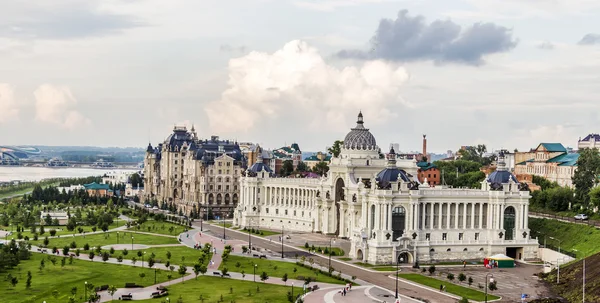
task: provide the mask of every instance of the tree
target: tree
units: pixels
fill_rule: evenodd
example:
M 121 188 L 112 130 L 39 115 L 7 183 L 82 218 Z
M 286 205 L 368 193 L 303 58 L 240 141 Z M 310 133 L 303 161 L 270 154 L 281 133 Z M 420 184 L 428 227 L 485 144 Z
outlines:
M 85 250 L 83 251 L 88 251 L 90 249 L 90 245 L 87 243 L 85 243 L 83 249 Z
M 105 262 L 109 260 L 110 254 L 107 252 L 103 252 L 102 255 L 102 260 Z
M 327 163 L 323 161 L 319 161 L 313 168 L 313 172 L 319 174 L 321 177 L 329 171 L 329 167 Z
M 224 276 L 228 274 L 228 269 L 227 267 L 223 267 L 222 271 L 221 269 L 222 275 L 223 276 Z
M 308 168 L 305 162 L 299 162 L 296 168 L 296 171 L 300 172 L 304 172 L 308 171 Z
M 113 285 L 109 286 L 108 291 L 108 292 L 111 296 L 111 300 L 114 300 L 114 294 L 115 294 L 117 290 L 116 286 Z
M 470 276 L 469 275 L 468 281 L 468 285 L 471 286 L 474 281 L 472 277 Z
M 93 251 L 90 251 L 88 255 L 88 258 L 93 261 L 93 259 L 95 255 Z
M 333 143 L 332 147 L 329 147 L 327 151 L 334 157 L 338 157 L 339 156 L 341 152 L 341 148 L 343 144 L 343 141 L 339 140 L 337 140 Z
M 289 176 L 294 171 L 293 162 L 292 160 L 285 160 L 284 162 L 283 160 L 282 167 L 280 173 L 283 176 Z
M 131 260 L 131 261 L 134 266 L 137 261 L 137 258 L 135 257 L 134 256 Z
M 197 263 L 197 264 L 194 265 L 193 269 L 195 276 L 196 280 L 198 278 L 196 277 L 200 274 L 200 270 L 202 266 L 202 265 Z
M 447 279 L 451 281 L 453 281 L 455 277 L 454 274 L 450 273 L 447 275 Z
M 13 287 L 14 289 L 18 283 L 18 279 L 16 277 L 12 277 L 10 280 L 10 282 Z
M 49 241 L 48 237 L 45 237 L 43 241 L 44 246 L 47 246 L 48 245 L 50 241 Z
M 31 284 L 32 276 L 31 271 L 28 271 L 27 274 L 26 287 L 28 290 L 31 286 Z
M 49 232 L 52 237 L 54 237 L 55 236 L 57 231 L 55 229 L 51 229 Z
M 469 303 L 469 300 L 467 298 L 463 297 L 462 298 L 462 299 L 457 302 L 460 303 Z
M 40 228 L 40 235 L 43 235 L 45 233 L 45 229 L 43 225 L 41 225 Z
M 462 283 L 463 282 L 467 279 L 466 275 L 464 273 L 460 273 L 458 276 L 458 280 Z
M 154 266 L 155 262 L 154 258 L 149 258 L 147 264 L 148 262 L 148 267 L 150 268 Z
M 128 255 L 128 250 L 127 249 L 123 249 L 122 253 L 124 256 Z
M 286 285 L 287 285 L 288 275 L 289 274 L 285 273 L 284 274 L 282 278 L 282 280 L 285 284 Z
M 168 260 L 170 260 L 170 259 L 172 255 L 170 251 L 167 251 L 166 254 Z
M 63 249 L 62 254 L 63 252 L 63 255 L 67 256 L 69 253 L 70 248 L 67 246 L 66 245 Z
M 268 278 L 269 280 L 269 276 L 268 275 L 264 270 L 260 276 L 261 281 L 265 282 Z
M 65 268 L 64 267 L 66 264 L 66 258 L 62 257 L 64 258 L 61 258 L 61 268 Z
M 430 267 L 429 265 L 428 271 L 430 275 L 434 275 L 433 274 L 436 270 L 436 269 L 435 265 L 431 265 Z
M 184 275 L 186 274 L 187 270 L 186 266 L 183 264 L 182 264 L 179 266 L 178 273 L 181 275 L 182 281 L 183 282 Z
M 598 176 L 600 173 L 600 155 L 598 149 L 589 149 L 587 148 L 579 152 L 580 155 L 577 161 L 577 169 L 572 178 L 572 182 L 576 189 L 575 191 L 577 200 L 581 202 L 583 206 L 587 207 L 590 201 L 589 191 L 598 183 Z
M 595 207 L 600 207 L 600 187 L 595 187 L 589 191 L 589 194 L 590 204 Z
M 115 250 L 112 246 L 109 251 L 111 255 L 115 253 Z

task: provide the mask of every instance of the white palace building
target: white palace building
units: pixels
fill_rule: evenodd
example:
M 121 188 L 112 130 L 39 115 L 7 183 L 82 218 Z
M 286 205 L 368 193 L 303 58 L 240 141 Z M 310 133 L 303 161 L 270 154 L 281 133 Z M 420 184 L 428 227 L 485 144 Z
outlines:
M 361 112 L 358 116 L 357 126 L 346 135 L 340 155 L 331 159 L 330 170 L 326 176 L 319 178 L 275 178 L 270 169 L 260 159 L 246 171 L 240 182 L 240 202 L 234 212 L 234 224 L 238 226 L 293 231 L 322 233 L 351 240 L 350 257 L 374 264 L 389 264 L 398 261 L 406 263 L 465 260 L 474 260 L 500 253 L 522 260 L 536 259 L 538 252 L 538 240 L 530 237 L 528 225 L 528 206 L 530 194 L 505 167 L 504 156 L 500 154 L 497 170 L 485 178 L 480 189 L 430 187 L 426 181 L 421 185 L 416 179 L 417 166 L 414 160 L 397 159 L 393 148 L 386 156 L 382 155 L 374 137 L 364 126 L 363 117 Z

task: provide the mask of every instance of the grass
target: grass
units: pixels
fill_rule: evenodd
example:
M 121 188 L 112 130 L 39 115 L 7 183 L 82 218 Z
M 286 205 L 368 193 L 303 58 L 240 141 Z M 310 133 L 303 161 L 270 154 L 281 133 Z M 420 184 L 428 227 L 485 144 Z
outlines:
M 45 232 L 43 235 L 39 235 L 40 229 L 39 225 L 36 229 L 38 237 L 43 239 L 46 236 L 50 237 L 50 230 L 56 230 L 56 234 L 61 236 L 66 235 L 80 234 L 78 230 L 79 226 L 76 227 L 74 231 L 68 231 L 66 226 L 44 226 Z M 109 225 L 109 230 L 117 228 L 126 224 L 126 221 L 122 220 L 118 220 L 118 223 L 115 219 L 111 225 Z M 89 233 L 93 232 L 93 226 L 82 226 L 84 233 Z M 29 230 L 25 230 L 27 231 L 21 233 L 23 237 L 27 236 L 32 239 L 34 234 Z M 13 236 L 16 238 L 17 233 L 13 231 Z M 99 231 L 103 231 L 97 227 L 96 230 Z
M 83 247 L 86 243 L 90 245 L 90 247 L 99 246 L 112 245 L 117 244 L 117 236 L 116 232 L 109 232 L 107 233 L 94 234 L 83 236 L 68 236 L 57 238 L 53 238 L 49 239 L 48 247 L 53 247 L 55 246 L 61 250 L 64 246 L 68 246 L 75 240 L 77 248 L 83 249 Z M 131 238 L 133 235 L 135 244 L 155 245 L 166 244 L 178 244 L 179 242 L 176 238 L 156 236 L 157 235 L 138 234 L 130 232 L 119 232 L 119 243 L 126 244 L 131 244 Z M 37 242 L 31 240 L 32 245 L 42 246 L 44 238 L 39 238 Z
M 84 285 L 86 281 L 94 286 L 111 285 L 118 287 L 124 287 L 125 283 L 134 283 L 145 286 L 154 285 L 154 270 L 150 269 L 133 268 L 125 265 L 105 264 L 101 262 L 92 262 L 74 259 L 70 266 L 67 258 L 65 267 L 61 267 L 61 258 L 57 258 L 56 266 L 47 259 L 48 255 L 34 253 L 30 260 L 22 261 L 17 268 L 12 269 L 2 274 L 4 276 L 9 273 L 19 280 L 18 284 L 13 288 L 6 279 L 0 279 L 0 287 L 2 293 L 0 301 L 4 303 L 36 303 L 45 301 L 49 303 L 68 302 L 73 288 L 77 288 L 75 302 L 83 302 L 84 290 Z M 157 275 L 157 283 L 167 281 L 167 272 L 158 270 Z M 27 271 L 32 273 L 31 288 L 26 290 Z M 40 272 L 39 266 L 42 259 L 45 259 L 45 268 Z M 172 278 L 181 278 L 176 272 Z M 53 290 L 57 290 L 57 297 L 53 296 Z M 138 275 L 143 272 L 145 275 L 144 279 Z
M 172 265 L 178 265 L 182 263 L 186 264 L 187 266 L 191 266 L 197 262 L 202 252 L 201 250 L 197 250 L 184 246 L 176 246 L 172 247 L 164 247 L 148 248 L 141 251 L 147 252 L 143 260 L 147 261 L 151 254 L 155 253 L 155 261 L 158 263 L 165 263 L 168 259 Z M 125 259 L 131 259 L 135 256 L 141 262 L 141 258 L 136 255 L 139 250 L 128 250 L 128 254 L 122 257 Z M 208 264 L 212 257 L 212 252 L 205 260 L 204 265 Z M 113 256 L 117 256 L 122 254 L 123 251 L 117 250 Z M 167 259 L 167 252 L 171 252 L 171 258 Z M 182 256 L 184 258 L 182 262 Z
M 315 277 L 317 282 L 337 284 L 344 284 L 344 282 L 322 274 L 318 274 L 318 275 L 309 268 L 302 267 L 290 262 L 268 260 L 266 259 L 250 258 L 230 255 L 226 262 L 221 263 L 219 269 L 226 267 L 233 272 L 242 272 L 242 270 L 248 275 L 253 274 L 253 268 L 254 264 L 257 264 L 256 272 L 257 278 L 264 270 L 268 275 L 270 277 L 282 277 L 286 272 L 289 279 L 300 279 L 297 277 Z M 297 272 L 294 272 L 294 268 L 296 268 Z M 235 266 L 239 263 L 240 267 Z
M 414 282 L 439 290 L 441 284 L 446 287 L 446 292 L 462 297 L 466 298 L 470 300 L 481 301 L 485 300 L 485 294 L 477 290 L 457 285 L 456 284 L 418 274 L 399 274 L 398 277 Z M 488 300 L 495 300 L 501 298 L 488 293 Z
M 561 251 L 571 252 L 575 249 L 579 250 L 576 253 L 578 257 L 584 254 L 589 255 L 600 252 L 600 230 L 592 226 L 570 223 L 549 219 L 529 218 L 529 225 L 532 235 L 539 235 L 538 241 L 543 245 L 544 237 L 545 233 L 548 246 L 558 247 L 560 242 Z M 556 238 L 561 241 L 554 240 L 548 237 Z
M 333 252 L 332 256 L 343 256 L 345 252 L 344 251 L 343 249 L 336 247 L 331 247 L 331 251 Z M 314 246 L 317 253 L 328 255 L 329 254 L 325 252 L 325 250 L 329 251 L 329 247 Z M 311 251 L 313 250 L 313 246 L 312 245 L 308 248 L 307 248 L 304 246 L 298 246 L 298 248 L 309 251 Z
M 211 223 L 218 226 L 223 227 L 224 224 L 225 226 L 225 228 L 231 228 L 233 225 L 231 223 L 227 223 L 227 222 L 223 224 L 223 222 L 222 221 L 216 222 L 218 221 L 212 221 Z
M 372 270 L 385 272 L 390 271 L 395 271 L 398 269 L 394 266 L 386 266 L 382 267 L 375 267 L 371 269 L 374 269 Z
M 353 264 L 355 265 L 367 268 L 372 268 L 377 266 L 375 265 L 367 263 L 357 262 Z
M 165 235 L 176 236 L 184 232 L 187 228 L 187 227 L 169 222 L 147 221 L 140 225 L 130 227 L 128 230 L 135 231 L 146 232 Z
M 291 286 L 266 284 L 261 282 L 242 281 L 223 278 L 204 276 L 198 276 L 197 278 L 173 285 L 168 287 L 170 302 L 178 302 L 180 295 L 183 302 L 225 302 L 248 303 L 262 303 L 266 302 L 273 303 L 287 303 L 287 293 L 292 291 Z M 166 298 L 159 298 L 157 299 L 142 300 L 137 302 L 150 302 L 155 303 L 164 302 Z M 302 294 L 302 287 L 294 287 L 294 294 Z M 115 300 L 114 303 L 122 302 Z M 220 299 L 222 295 L 223 300 Z

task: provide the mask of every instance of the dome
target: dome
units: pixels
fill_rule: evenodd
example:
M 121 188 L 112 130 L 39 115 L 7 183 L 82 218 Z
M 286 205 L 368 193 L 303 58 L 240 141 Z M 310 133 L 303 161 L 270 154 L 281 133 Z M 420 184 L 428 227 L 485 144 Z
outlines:
M 505 156 L 503 151 L 501 151 L 498 156 L 497 169 L 489 175 L 486 181 L 491 184 L 502 184 L 509 183 L 511 180 L 516 183 L 520 183 L 513 174 L 506 169 Z
M 386 168 L 378 173 L 376 177 L 376 181 L 377 181 L 380 188 L 385 189 L 390 188 L 391 183 L 401 180 L 405 182 L 411 182 L 405 170 L 399 169 L 396 165 L 396 160 L 395 156 L 396 156 L 393 146 L 388 154 L 388 162 Z
M 258 173 L 264 171 L 265 171 L 271 174 L 272 172 L 269 166 L 263 163 L 263 159 L 262 154 L 259 154 L 257 158 L 257 160 L 248 170 L 249 172 Z
M 353 127 L 350 132 L 345 137 L 343 146 L 347 149 L 355 149 L 372 150 L 377 149 L 377 146 L 375 138 L 369 131 L 369 129 L 364 128 L 364 124 L 362 112 L 360 112 L 358 116 L 357 125 L 354 129 Z

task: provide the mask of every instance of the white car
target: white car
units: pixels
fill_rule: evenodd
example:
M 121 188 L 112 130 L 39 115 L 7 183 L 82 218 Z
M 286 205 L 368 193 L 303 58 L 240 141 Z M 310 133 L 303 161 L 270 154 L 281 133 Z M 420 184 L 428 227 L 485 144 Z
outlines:
M 575 219 L 576 220 L 588 220 L 588 216 L 584 214 L 578 214 L 574 217 Z

